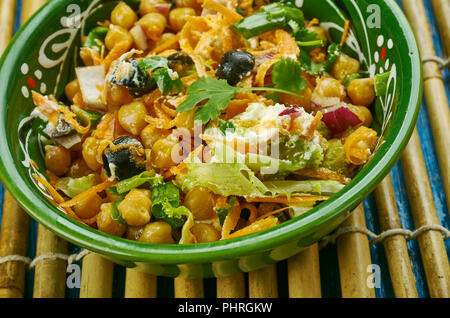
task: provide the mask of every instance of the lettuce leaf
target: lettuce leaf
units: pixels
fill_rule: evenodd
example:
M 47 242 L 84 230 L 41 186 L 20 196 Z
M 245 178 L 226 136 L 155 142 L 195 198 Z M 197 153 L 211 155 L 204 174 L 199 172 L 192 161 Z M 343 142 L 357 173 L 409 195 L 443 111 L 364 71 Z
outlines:
M 272 181 L 264 182 L 264 184 L 272 195 L 276 196 L 283 195 L 288 196 L 294 194 L 306 194 L 329 195 L 334 195 L 346 186 L 336 181 L 328 180 L 304 180 L 300 181 L 294 180 L 281 180 L 279 181 Z
M 95 176 L 94 173 L 84 177 L 78 178 L 72 178 L 68 177 L 59 179 L 54 187 L 59 190 L 65 193 L 68 197 L 73 198 L 79 194 L 84 192 L 95 186 L 94 180 Z
M 137 188 L 143 185 L 148 184 L 150 188 L 154 187 L 154 186 L 163 183 L 163 177 L 157 174 L 153 171 L 146 171 L 131 178 L 123 180 L 108 189 L 113 195 L 120 196 L 130 191 L 135 188 Z
M 250 197 L 263 195 L 268 191 L 265 186 L 245 164 L 241 163 L 221 163 L 214 162 L 210 163 L 187 163 L 187 173 L 178 177 L 177 181 L 184 192 L 188 192 L 196 187 L 204 187 L 209 189 L 215 193 L 225 196 L 237 196 Z
M 183 226 L 185 222 L 184 216 L 189 218 L 191 214 L 190 210 L 184 206 L 180 206 L 180 193 L 179 189 L 175 184 L 171 183 L 163 183 L 155 186 L 152 190 L 152 214 L 156 219 L 161 220 L 171 225 L 173 229 L 177 229 Z

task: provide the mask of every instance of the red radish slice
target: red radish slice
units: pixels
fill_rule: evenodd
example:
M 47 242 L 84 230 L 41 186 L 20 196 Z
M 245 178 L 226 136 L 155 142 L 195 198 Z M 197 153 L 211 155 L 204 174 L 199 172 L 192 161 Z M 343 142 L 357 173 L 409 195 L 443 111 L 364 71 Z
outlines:
M 354 127 L 362 123 L 362 120 L 354 113 L 350 109 L 346 104 L 342 104 L 337 106 L 329 108 L 323 115 L 323 120 L 324 122 L 334 135 L 338 134 L 345 131 L 349 126 Z

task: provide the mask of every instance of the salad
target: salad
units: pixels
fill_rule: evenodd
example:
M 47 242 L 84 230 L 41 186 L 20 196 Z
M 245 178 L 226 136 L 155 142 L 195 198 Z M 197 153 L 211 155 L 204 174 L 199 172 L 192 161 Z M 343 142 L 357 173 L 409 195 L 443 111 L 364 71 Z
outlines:
M 365 78 L 359 61 L 343 52 L 350 30 L 350 21 L 346 22 L 340 43 L 333 43 L 317 19 L 307 20 L 293 1 L 271 2 L 254 0 L 175 0 L 141 0 L 137 11 L 122 1 L 112 11 L 109 20 L 101 21 L 83 37 L 79 55 L 84 65 L 75 68 L 76 78 L 65 85 L 65 94 L 58 99 L 33 92 L 32 132 L 38 135 L 45 157 L 46 172 L 33 174 L 35 181 L 52 197 L 55 204 L 76 220 L 111 235 L 152 244 L 182 244 L 211 242 L 244 236 L 271 228 L 307 212 L 343 189 L 360 167 L 370 159 L 378 139 L 377 132 L 370 128 L 373 120 L 370 108 L 383 86 L 373 78 Z

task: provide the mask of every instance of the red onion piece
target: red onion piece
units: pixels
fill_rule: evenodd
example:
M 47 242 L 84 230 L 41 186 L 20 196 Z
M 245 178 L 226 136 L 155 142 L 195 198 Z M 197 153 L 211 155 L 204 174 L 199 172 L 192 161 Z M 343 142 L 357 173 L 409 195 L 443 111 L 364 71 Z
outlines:
M 286 116 L 288 115 L 293 119 L 298 117 L 301 116 L 302 112 L 302 108 L 301 108 L 297 105 L 294 104 L 282 111 L 278 116 Z
M 324 122 L 334 135 L 338 134 L 345 131 L 349 126 L 354 127 L 362 123 L 362 120 L 354 113 L 345 105 L 339 105 L 328 109 L 323 115 L 323 120 Z
M 164 15 L 168 15 L 166 14 L 170 11 L 171 5 L 172 4 L 167 4 L 163 3 L 164 4 L 155 4 L 154 7 L 158 12 Z

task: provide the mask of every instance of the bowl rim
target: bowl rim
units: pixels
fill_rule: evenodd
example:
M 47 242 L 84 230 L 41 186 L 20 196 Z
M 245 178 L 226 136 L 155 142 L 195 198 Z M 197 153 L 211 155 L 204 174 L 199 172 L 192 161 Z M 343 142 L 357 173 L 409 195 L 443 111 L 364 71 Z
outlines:
M 341 192 L 303 216 L 289 221 L 271 229 L 243 237 L 211 243 L 180 245 L 155 245 L 128 240 L 111 236 L 83 225 L 66 215 L 49 208 L 51 204 L 26 185 L 18 171 L 12 157 L 5 126 L 0 127 L 0 150 L 0 178 L 7 189 L 29 215 L 62 238 L 86 249 L 111 257 L 129 261 L 163 264 L 207 263 L 238 258 L 255 254 L 283 245 L 299 237 L 312 234 L 324 224 L 342 217 L 343 213 L 351 210 L 365 198 L 388 173 L 397 161 L 408 142 L 416 123 L 422 98 L 422 66 L 418 46 L 410 25 L 399 6 L 394 1 L 382 0 L 398 19 L 399 26 L 403 30 L 409 51 L 415 54 L 410 56 L 412 72 L 410 97 L 405 108 L 404 118 L 391 143 L 384 151 L 377 162 L 373 159 L 365 169 L 367 173 L 358 175 Z M 6 58 L 12 50 L 19 48 L 25 40 L 20 36 L 27 30 L 36 27 L 42 19 L 67 0 L 48 1 L 17 33 L 0 60 L 0 69 L 5 71 L 0 78 L 13 71 L 4 64 Z M 0 98 L 0 122 L 6 122 L 6 105 L 8 101 L 5 96 Z

